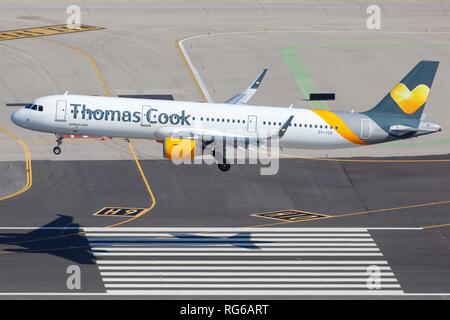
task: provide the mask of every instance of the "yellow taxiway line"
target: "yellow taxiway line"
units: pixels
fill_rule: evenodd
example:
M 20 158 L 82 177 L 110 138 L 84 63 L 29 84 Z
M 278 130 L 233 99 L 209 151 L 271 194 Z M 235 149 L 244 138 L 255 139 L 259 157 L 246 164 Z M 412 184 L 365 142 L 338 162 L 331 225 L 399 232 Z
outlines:
M 110 96 L 111 94 L 105 78 L 98 65 L 96 59 L 92 55 L 85 51 L 77 47 L 72 46 L 65 43 L 47 39 L 41 39 L 66 48 L 76 52 L 88 61 L 94 70 L 97 78 L 99 80 L 105 95 Z M 146 189 L 151 199 L 151 203 L 149 207 L 137 215 L 127 220 L 107 226 L 105 227 L 113 227 L 117 226 L 122 225 L 138 218 L 146 214 L 154 208 L 156 204 L 156 199 L 149 183 L 139 161 L 134 148 L 131 142 L 128 142 L 128 146 L 138 169 L 140 173 L 141 177 L 144 182 Z
M 107 226 L 108 227 L 115 227 L 132 221 L 135 220 L 144 215 L 154 208 L 156 204 L 156 199 L 144 172 L 136 154 L 135 150 L 131 142 L 127 142 L 131 153 L 133 157 L 142 179 L 144 183 L 151 200 L 150 206 L 140 213 L 133 217 L 127 220 Z
M 14 140 L 22 147 L 25 157 L 26 182 L 24 186 L 19 190 L 13 193 L 6 196 L 1 197 L 0 200 L 1 201 L 15 197 L 25 192 L 31 188 L 32 184 L 32 172 L 31 155 L 30 151 L 26 142 L 20 139 L 8 130 L 4 128 L 0 128 L 1 133 L 2 132 Z

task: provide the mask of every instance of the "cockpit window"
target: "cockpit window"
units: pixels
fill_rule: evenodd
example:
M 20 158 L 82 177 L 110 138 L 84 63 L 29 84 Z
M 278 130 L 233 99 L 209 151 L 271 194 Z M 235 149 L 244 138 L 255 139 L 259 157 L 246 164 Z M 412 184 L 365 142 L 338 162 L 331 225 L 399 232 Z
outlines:
M 30 109 L 35 111 L 39 111 L 42 112 L 43 110 L 43 106 L 41 105 L 32 104 L 28 104 L 24 107 L 27 109 Z

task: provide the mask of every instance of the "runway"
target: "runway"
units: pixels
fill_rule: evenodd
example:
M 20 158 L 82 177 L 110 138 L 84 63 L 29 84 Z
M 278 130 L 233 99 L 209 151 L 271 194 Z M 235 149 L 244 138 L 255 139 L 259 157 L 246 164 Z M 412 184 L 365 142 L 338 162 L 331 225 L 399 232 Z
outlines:
M 161 4 L 153 1 L 123 1 L 110 6 L 100 1 L 86 1 L 81 8 L 83 24 L 89 25 L 89 32 L 65 32 L 66 6 L 50 1 L 44 6 L 25 0 L 1 5 L 0 34 L 0 150 L 0 299 L 12 299 L 26 297 L 83 298 L 92 296 L 102 298 L 257 298 L 292 299 L 331 298 L 448 299 L 450 292 L 449 267 L 450 212 L 450 174 L 448 98 L 449 48 L 448 3 L 433 1 L 421 4 L 411 1 L 402 5 L 381 0 L 382 30 L 371 31 L 366 28 L 366 3 L 304 0 L 287 4 L 247 0 L 239 7 L 234 3 L 186 1 Z M 427 109 L 427 119 L 442 124 L 442 133 L 390 144 L 342 150 L 282 150 L 278 173 L 272 176 L 260 176 L 260 165 L 236 165 L 226 175 L 210 165 L 176 165 L 162 159 L 161 145 L 155 142 L 101 138 L 65 139 L 60 157 L 50 153 L 55 143 L 52 135 L 22 130 L 8 120 L 17 103 L 26 103 L 39 96 L 65 93 L 117 96 L 131 94 L 172 95 L 175 100 L 223 101 L 245 88 L 264 67 L 270 69 L 252 104 L 361 111 L 371 108 L 419 59 L 441 60 Z M 306 102 L 309 92 L 335 92 L 337 100 L 324 103 Z M 68 289 L 69 266 L 81 267 L 81 289 Z
M 16 198 L 4 201 L 0 205 L 3 222 L 0 240 L 1 287 L 8 292 L 36 292 L 36 282 L 32 280 L 37 274 L 46 284 L 41 292 L 54 292 L 70 296 L 75 293 L 66 288 L 66 268 L 73 264 L 80 265 L 87 284 L 79 293 L 155 297 L 156 293 L 207 296 L 216 289 L 216 296 L 254 294 L 257 286 L 267 282 L 269 291 L 261 291 L 269 297 L 282 296 L 302 297 L 313 296 L 349 296 L 348 290 L 356 290 L 353 294 L 369 297 L 375 295 L 413 297 L 435 293 L 435 297 L 445 297 L 450 287 L 447 275 L 448 256 L 448 201 L 445 188 L 450 177 L 443 173 L 447 162 L 425 163 L 356 163 L 286 159 L 281 161 L 279 174 L 275 176 L 258 176 L 256 166 L 234 166 L 228 176 L 209 166 L 177 166 L 165 161 L 139 161 L 156 200 L 152 203 L 135 163 L 131 161 L 33 162 L 34 184 L 30 190 Z M 387 275 L 388 287 L 374 290 L 366 289 L 367 275 L 361 274 L 370 264 L 382 267 L 383 277 Z M 103 207 L 150 207 L 154 208 L 137 217 L 95 214 Z M 295 272 L 299 274 L 286 273 L 290 286 L 259 273 L 254 274 L 256 287 L 250 287 L 254 282 L 241 282 L 236 269 L 248 272 Z M 322 216 L 291 220 L 295 210 Z M 413 181 L 423 178 L 421 168 L 427 171 L 427 188 Z M 343 281 L 339 272 L 350 272 L 350 282 Z M 268 218 L 257 215 L 261 213 L 279 212 L 276 217 Z M 30 224 L 21 228 L 16 227 L 19 217 Z M 305 275 L 300 272 L 323 272 L 331 275 Z M 180 258 L 193 264 L 173 265 Z M 284 221 L 281 212 L 288 211 L 290 219 Z M 38 228 L 32 234 L 28 228 L 34 225 Z M 150 274 L 151 269 L 156 269 L 162 274 Z M 228 265 L 227 260 L 235 261 L 237 265 Z M 391 178 L 395 170 L 398 178 Z M 176 277 L 169 272 L 180 272 Z M 51 173 L 51 179 L 43 174 Z M 122 190 L 119 198 L 116 190 Z M 321 209 L 311 213 L 312 208 Z M 189 280 L 176 282 L 180 278 Z
M 257 229 L 241 230 L 221 228 L 212 229 L 205 235 L 206 229 L 181 228 L 179 233 L 172 233 L 177 229 L 138 229 L 124 230 L 88 232 L 86 234 L 96 258 L 107 293 L 115 294 L 170 295 L 178 294 L 211 295 L 308 295 L 365 294 L 369 290 L 367 283 L 371 268 L 376 269 L 380 279 L 377 294 L 395 294 L 402 293 L 396 279 L 367 231 L 363 229 L 303 229 L 293 228 L 287 233 L 285 229 Z M 201 230 L 204 234 L 196 234 Z
M 395 297 L 446 297 L 449 286 L 446 276 L 445 260 L 441 266 L 434 263 L 440 259 L 427 260 L 426 264 L 417 261 L 404 269 L 404 262 L 415 258 L 423 249 L 423 241 L 413 250 L 403 248 L 400 257 L 384 240 L 377 241 L 384 232 L 383 238 L 392 239 L 401 244 L 406 234 L 417 240 L 423 236 L 421 228 L 197 228 L 76 228 L 70 225 L 64 229 L 47 226 L 47 236 L 56 231 L 61 242 L 59 247 L 43 248 L 41 239 L 41 249 L 25 252 L 34 256 L 33 262 L 28 268 L 45 267 L 50 269 L 40 274 L 46 290 L 33 291 L 36 281 L 26 284 L 27 277 L 18 282 L 17 275 L 30 273 L 16 264 L 23 259 L 23 255 L 9 256 L 7 265 L 2 254 L 2 296 L 72 296 L 94 295 L 103 296 L 122 296 L 159 297 L 163 296 L 194 297 L 224 297 L 228 296 L 249 297 L 276 297 L 347 296 L 370 297 L 374 296 Z M 54 257 L 65 258 L 81 265 L 83 287 L 75 292 L 64 288 L 65 264 Z M 45 228 L 37 229 L 23 228 L 29 232 L 44 232 Z M 31 243 L 31 237 L 17 245 L 27 247 L 26 242 Z M 439 254 L 438 248 L 433 248 L 432 258 Z M 31 276 L 37 274 L 35 269 Z

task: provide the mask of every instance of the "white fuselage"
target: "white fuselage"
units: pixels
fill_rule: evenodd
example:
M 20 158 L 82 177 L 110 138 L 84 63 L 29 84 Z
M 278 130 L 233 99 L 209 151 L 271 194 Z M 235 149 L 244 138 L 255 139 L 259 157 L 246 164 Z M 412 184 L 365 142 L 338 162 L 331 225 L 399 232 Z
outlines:
M 23 108 L 15 112 L 11 118 L 14 123 L 26 128 L 39 131 L 61 134 L 72 134 L 149 139 L 159 139 L 170 131 L 186 131 L 193 129 L 202 131 L 206 134 L 214 135 L 219 132 L 228 132 L 244 136 L 253 135 L 266 136 L 274 134 L 279 130 L 281 125 L 292 115 L 294 116 L 291 125 L 280 142 L 280 146 L 299 148 L 337 148 L 356 146 L 344 138 L 330 125 L 314 112 L 308 109 L 303 109 L 257 106 L 158 100 L 72 95 L 44 96 L 35 100 L 34 104 L 42 107 L 42 111 Z

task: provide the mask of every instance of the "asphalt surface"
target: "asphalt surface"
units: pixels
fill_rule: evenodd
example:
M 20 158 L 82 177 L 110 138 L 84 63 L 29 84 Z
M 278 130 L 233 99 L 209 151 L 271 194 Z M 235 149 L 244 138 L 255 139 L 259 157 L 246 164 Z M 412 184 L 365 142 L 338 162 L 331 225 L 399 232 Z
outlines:
M 371 240 L 392 273 L 394 289 L 404 292 L 394 298 L 448 298 L 450 284 L 448 275 L 450 223 L 449 167 L 450 122 L 447 93 L 450 89 L 446 76 L 450 72 L 448 2 L 377 1 L 382 13 L 381 30 L 369 31 L 366 26 L 368 1 L 304 1 L 284 3 L 248 0 L 240 2 L 156 1 L 125 1 L 112 4 L 94 0 L 81 4 L 82 23 L 105 28 L 100 30 L 46 37 L 0 41 L 0 48 L 0 146 L 0 199 L 14 193 L 30 183 L 25 170 L 24 153 L 19 140 L 31 149 L 32 187 L 10 199 L 0 201 L 0 298 L 37 297 L 34 293 L 81 294 L 102 294 L 115 279 L 107 279 L 100 269 L 99 256 L 115 248 L 95 249 L 98 244 L 88 237 L 84 228 L 94 227 L 169 228 L 143 232 L 166 233 L 171 237 L 181 237 L 176 227 L 206 227 L 214 241 L 224 235 L 217 227 L 327 228 L 327 235 L 355 228 Z M 139 170 L 127 144 L 121 140 L 97 139 L 65 139 L 60 157 L 50 153 L 55 143 L 52 135 L 28 131 L 13 125 L 8 118 L 18 107 L 5 107 L 9 103 L 27 103 L 40 96 L 64 93 L 103 95 L 170 94 L 177 100 L 200 101 L 201 95 L 174 43 L 186 37 L 183 45 L 214 101 L 223 101 L 245 88 L 264 67 L 270 70 L 252 103 L 273 106 L 318 107 L 305 100 L 311 91 L 336 92 L 336 100 L 318 106 L 347 112 L 371 109 L 419 60 L 428 59 L 441 61 L 426 109 L 427 121 L 440 123 L 444 129 L 441 133 L 389 144 L 341 150 L 283 150 L 280 171 L 275 176 L 261 176 L 259 166 L 234 166 L 226 175 L 213 166 L 178 166 L 162 160 L 161 145 L 150 141 L 132 141 L 144 171 Z M 31 0 L 1 3 L 0 31 L 66 23 L 68 2 L 48 1 L 44 5 Z M 214 253 L 230 250 L 254 250 L 245 246 L 236 248 L 225 241 L 216 249 L 203 243 L 204 233 L 199 248 L 210 255 L 209 263 L 224 267 Z M 122 259 L 154 260 L 167 269 L 168 258 L 156 255 L 137 258 L 129 255 L 138 250 L 155 250 L 151 243 L 141 249 L 136 242 L 124 250 Z M 265 248 L 261 251 L 270 262 L 312 259 L 328 261 L 339 256 L 327 256 L 317 249 L 317 257 L 281 258 Z M 103 208 L 139 208 L 140 215 L 123 217 L 94 215 Z M 68 269 L 72 264 L 81 267 L 81 290 L 67 289 Z M 259 233 L 254 230 L 244 237 L 245 229 L 235 229 L 231 234 L 241 235 L 246 246 L 253 245 Z M 284 252 L 289 252 L 289 237 L 279 236 L 271 244 Z M 346 157 L 350 162 L 303 159 L 299 157 Z M 315 298 L 297 293 L 277 298 Z M 311 244 L 319 247 L 325 235 L 317 235 Z M 188 249 L 190 242 L 181 241 L 175 249 Z M 347 244 L 359 243 L 360 236 L 351 235 Z M 372 257 L 349 256 L 366 264 Z M 315 218 L 301 221 L 279 220 L 283 215 L 294 219 Z M 301 235 L 296 235 L 295 246 L 302 244 Z M 325 288 L 324 297 L 330 297 L 332 288 Z M 379 162 L 381 158 L 407 161 Z M 122 271 L 129 272 L 130 265 L 124 262 Z M 275 217 L 271 211 L 287 211 Z M 358 156 L 372 161 L 355 161 Z M 205 258 L 191 256 L 196 262 Z M 375 294 L 366 298 L 380 298 Z
M 421 228 L 449 223 L 449 211 L 448 185 L 450 181 L 447 162 L 424 162 L 431 160 L 447 160 L 445 157 L 422 158 L 422 163 L 388 162 L 379 163 L 320 161 L 293 159 L 281 159 L 279 174 L 272 176 L 261 176 L 257 165 L 234 165 L 229 173 L 221 173 L 215 166 L 199 165 L 176 166 L 169 161 L 141 161 L 142 168 L 156 200 L 151 210 L 134 220 L 125 217 L 95 216 L 94 213 L 105 207 L 145 208 L 151 205 L 150 197 L 134 161 L 33 161 L 33 187 L 15 198 L 0 202 L 2 225 L 13 229 L 2 231 L 0 260 L 2 272 L 0 288 L 7 292 L 72 292 L 65 287 L 66 269 L 71 264 L 81 265 L 86 286 L 82 287 L 82 292 L 105 292 L 88 240 L 80 227 L 100 227 L 130 221 L 118 227 L 164 227 L 174 229 L 173 234 L 177 234 L 176 227 L 248 227 L 367 228 L 405 293 L 445 293 L 450 291 L 450 283 L 447 278 L 449 261 L 449 228 Z M 318 220 L 289 222 L 258 217 L 252 214 L 292 209 L 329 216 Z M 33 234 L 30 230 L 17 230 L 13 227 L 50 227 L 63 227 L 63 230 L 43 229 Z

